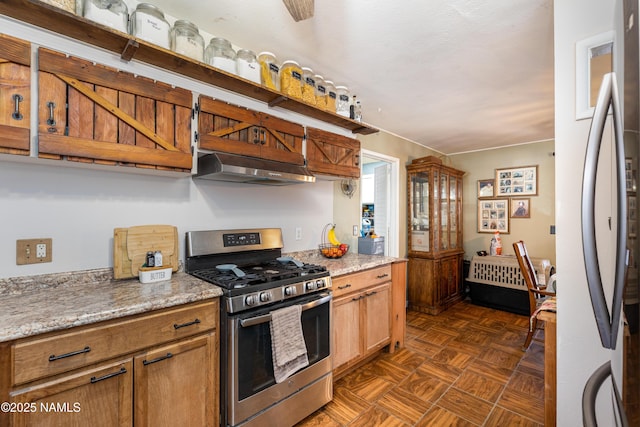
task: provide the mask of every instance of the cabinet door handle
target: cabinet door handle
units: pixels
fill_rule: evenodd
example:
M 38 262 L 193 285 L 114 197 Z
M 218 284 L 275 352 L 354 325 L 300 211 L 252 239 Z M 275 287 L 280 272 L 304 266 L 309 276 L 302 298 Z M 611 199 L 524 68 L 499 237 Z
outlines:
M 368 297 L 374 295 L 378 293 L 377 291 L 371 291 L 373 292 L 366 293 L 366 297 Z
M 22 120 L 23 116 L 20 112 L 20 102 L 24 101 L 23 100 L 23 97 L 19 94 L 15 94 L 13 95 L 14 105 L 14 111 L 12 115 L 12 118 L 16 120 Z
M 384 274 L 376 276 L 377 279 L 381 279 L 389 276 L 389 274 L 385 273 Z
M 355 156 L 355 166 L 359 166 L 360 164 L 360 156 L 361 155 L 357 154 Z
M 260 132 L 261 134 L 261 139 L 260 143 L 263 145 L 267 144 L 266 143 L 266 131 L 263 129 L 262 128 Z
M 257 127 L 253 127 L 253 131 L 254 135 L 253 142 L 255 144 L 257 144 L 261 142 L 260 139 L 259 130 Z
M 104 380 L 121 375 L 128 372 L 127 371 L 123 366 L 119 371 L 104 375 L 105 376 L 97 377 L 91 377 L 90 381 L 92 384 Z
M 362 299 L 366 297 L 364 295 L 360 295 L 360 296 L 352 298 L 352 301 L 357 301 Z
M 158 362 L 168 359 L 172 358 L 173 356 L 173 354 L 169 352 L 164 356 L 162 356 L 155 359 L 149 360 L 143 360 L 143 365 L 145 366 Z
M 91 350 L 89 346 L 85 346 L 82 350 L 79 350 L 67 353 L 60 355 L 50 355 L 48 360 L 51 362 L 62 359 L 70 357 L 81 354 L 90 352 Z
M 51 126 L 55 126 L 56 122 L 54 116 L 54 110 L 56 106 L 57 105 L 53 102 L 51 101 L 47 103 L 47 107 L 49 108 L 49 117 L 47 120 L 47 125 Z
M 193 321 L 181 324 L 174 324 L 173 326 L 176 330 L 181 328 L 197 324 L 199 324 L 202 322 L 197 318 Z
M 340 290 L 350 288 L 352 285 L 348 283 L 349 284 L 346 284 L 342 286 L 338 286 L 339 291 Z

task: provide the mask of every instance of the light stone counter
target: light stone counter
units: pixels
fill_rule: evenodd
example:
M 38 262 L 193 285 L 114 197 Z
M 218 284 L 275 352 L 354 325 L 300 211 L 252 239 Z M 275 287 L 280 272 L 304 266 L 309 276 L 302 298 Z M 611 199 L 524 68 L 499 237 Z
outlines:
M 182 272 L 173 273 L 171 280 L 161 282 L 141 284 L 138 279 L 112 280 L 112 269 L 94 270 L 57 274 L 0 279 L 0 342 L 126 316 L 218 297 L 223 294 L 220 288 Z
M 303 262 L 326 266 L 332 277 L 335 277 L 368 269 L 391 263 L 398 261 L 405 261 L 405 259 L 378 255 L 367 255 L 349 252 L 341 258 L 335 259 L 330 259 L 321 255 L 318 250 L 305 251 L 288 253 L 286 255 Z

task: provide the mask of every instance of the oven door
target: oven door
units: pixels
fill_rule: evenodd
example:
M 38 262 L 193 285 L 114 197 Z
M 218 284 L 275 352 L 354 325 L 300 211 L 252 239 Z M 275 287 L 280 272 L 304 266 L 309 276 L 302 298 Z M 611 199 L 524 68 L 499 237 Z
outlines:
M 321 293 L 283 302 L 270 307 L 232 316 L 227 321 L 227 367 L 221 374 L 226 376 L 226 399 L 227 425 L 236 425 L 290 396 L 324 376 L 331 374 L 332 366 L 330 355 L 331 329 L 330 317 L 332 297 L 330 293 Z M 298 304 L 302 306 L 301 322 L 310 365 L 301 369 L 279 384 L 274 381 L 270 327 L 271 311 L 293 304 Z

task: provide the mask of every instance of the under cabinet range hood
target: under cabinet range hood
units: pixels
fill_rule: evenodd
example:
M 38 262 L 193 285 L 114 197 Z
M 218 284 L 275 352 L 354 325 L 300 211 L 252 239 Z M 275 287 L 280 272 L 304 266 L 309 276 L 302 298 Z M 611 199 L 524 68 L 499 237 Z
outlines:
M 298 165 L 250 157 L 217 152 L 198 157 L 198 171 L 195 177 L 203 179 L 269 185 L 273 186 L 315 182 L 315 178 L 305 166 Z

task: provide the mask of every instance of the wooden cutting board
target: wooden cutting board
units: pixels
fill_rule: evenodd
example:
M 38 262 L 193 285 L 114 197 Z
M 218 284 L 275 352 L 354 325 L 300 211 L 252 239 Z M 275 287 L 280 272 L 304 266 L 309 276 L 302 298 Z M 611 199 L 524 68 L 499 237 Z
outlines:
M 114 279 L 138 277 L 139 268 L 145 263 L 147 251 L 161 251 L 163 256 L 163 267 L 171 267 L 174 272 L 178 270 L 179 260 L 177 227 L 168 225 L 146 225 L 114 229 Z

